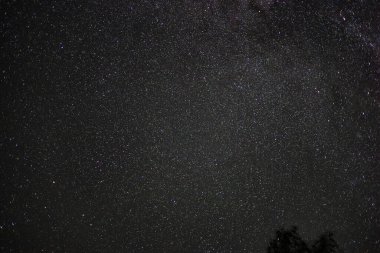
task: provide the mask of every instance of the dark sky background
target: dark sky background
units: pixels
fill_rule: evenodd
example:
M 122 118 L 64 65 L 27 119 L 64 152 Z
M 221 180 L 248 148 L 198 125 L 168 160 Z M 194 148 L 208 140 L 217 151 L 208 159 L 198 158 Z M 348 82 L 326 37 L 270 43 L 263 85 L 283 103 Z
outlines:
M 380 10 L 378 1 L 248 1 L 193 0 L 181 1 L 16 1 L 1 1 L 1 41 L 0 208 L 0 252 L 263 252 L 274 231 L 282 226 L 297 225 L 305 240 L 312 240 L 327 230 L 334 231 L 336 239 L 345 252 L 380 253 L 380 150 L 379 146 L 380 92 Z

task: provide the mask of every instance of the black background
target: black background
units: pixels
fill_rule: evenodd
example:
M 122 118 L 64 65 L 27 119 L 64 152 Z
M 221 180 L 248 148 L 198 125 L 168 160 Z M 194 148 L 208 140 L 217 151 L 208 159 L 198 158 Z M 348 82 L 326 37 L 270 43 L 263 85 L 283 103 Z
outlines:
M 379 83 L 380 65 L 379 4 L 374 1 L 137 1 L 1 1 L 1 66 L 0 183 L 0 241 L 1 252 L 263 252 L 274 230 L 282 226 L 298 225 L 302 235 L 309 241 L 328 229 L 334 231 L 338 242 L 346 252 L 376 252 L 380 251 L 379 180 Z

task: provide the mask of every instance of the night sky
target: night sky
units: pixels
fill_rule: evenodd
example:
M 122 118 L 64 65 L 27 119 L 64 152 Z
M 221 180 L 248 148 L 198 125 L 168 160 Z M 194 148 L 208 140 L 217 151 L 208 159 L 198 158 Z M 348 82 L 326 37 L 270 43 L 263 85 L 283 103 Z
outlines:
M 276 228 L 296 225 L 304 238 L 309 241 L 326 231 L 333 231 L 338 244 L 347 252 L 373 253 L 380 251 L 380 1 L 351 1 L 241 0 L 123 1 L 119 0 L 97 1 L 15 1 L 1 1 L 1 10 L 0 175 L 0 252 L 248 252 L 263 253 Z

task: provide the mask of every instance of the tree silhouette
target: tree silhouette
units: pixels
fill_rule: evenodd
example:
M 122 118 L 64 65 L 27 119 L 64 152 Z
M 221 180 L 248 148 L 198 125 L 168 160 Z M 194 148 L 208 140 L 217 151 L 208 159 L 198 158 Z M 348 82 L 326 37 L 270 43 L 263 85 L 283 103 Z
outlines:
M 277 231 L 276 234 L 276 238 L 271 241 L 267 249 L 267 253 L 309 253 L 311 252 L 306 243 L 302 240 L 297 231 L 297 227 L 293 226 L 291 229 L 287 230 L 283 229 L 283 228 Z
M 267 249 L 267 253 L 342 253 L 337 243 L 333 237 L 333 233 L 329 232 L 322 234 L 313 244 L 310 249 L 307 244 L 299 235 L 297 231 L 297 227 L 294 226 L 290 229 L 286 230 L 282 228 L 276 232 L 276 237 L 269 244 Z
M 339 247 L 337 243 L 333 237 L 333 233 L 329 232 L 328 233 L 322 234 L 317 241 L 313 244 L 312 248 L 312 252 L 315 253 L 338 253 L 342 252 L 339 248 Z

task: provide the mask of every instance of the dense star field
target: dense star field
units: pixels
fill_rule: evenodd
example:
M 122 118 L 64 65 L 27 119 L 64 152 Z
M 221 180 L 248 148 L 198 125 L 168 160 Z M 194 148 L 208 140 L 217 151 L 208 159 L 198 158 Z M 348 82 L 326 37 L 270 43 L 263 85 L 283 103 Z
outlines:
M 304 239 L 311 240 L 325 231 L 333 231 L 340 246 L 345 252 L 375 253 L 380 251 L 380 19 L 380 1 L 298 1 L 294 0 L 228 1 L 215 0 L 155 1 L 16 1 L 1 1 L 1 78 L 2 88 L 0 104 L 0 252 L 264 252 L 276 228 L 296 225 Z

